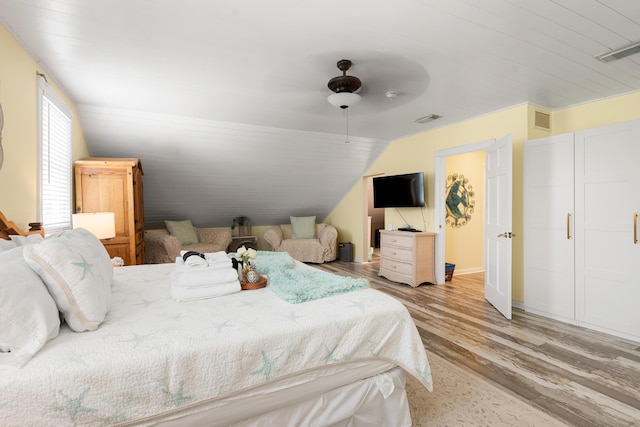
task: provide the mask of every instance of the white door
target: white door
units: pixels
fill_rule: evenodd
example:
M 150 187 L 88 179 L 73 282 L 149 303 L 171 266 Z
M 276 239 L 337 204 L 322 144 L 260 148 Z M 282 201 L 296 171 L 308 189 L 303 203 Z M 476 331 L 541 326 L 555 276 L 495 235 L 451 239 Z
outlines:
M 501 313 L 508 319 L 511 319 L 512 295 L 511 282 L 512 270 L 512 139 L 510 133 L 487 148 L 486 156 L 486 177 L 485 254 L 486 259 L 485 286 L 485 298 Z
M 576 163 L 575 189 L 576 217 L 576 320 L 640 337 L 640 311 L 638 307 L 640 300 L 640 245 L 638 233 L 637 215 L 640 211 L 640 174 L 637 169 L 640 156 L 640 120 L 576 132 L 575 141 Z
M 529 311 L 537 311 L 571 320 L 575 319 L 574 256 L 574 235 L 573 231 L 574 215 L 574 134 L 570 133 L 524 142 L 523 182 L 524 210 L 523 236 L 524 242 L 524 282 L 525 308 Z

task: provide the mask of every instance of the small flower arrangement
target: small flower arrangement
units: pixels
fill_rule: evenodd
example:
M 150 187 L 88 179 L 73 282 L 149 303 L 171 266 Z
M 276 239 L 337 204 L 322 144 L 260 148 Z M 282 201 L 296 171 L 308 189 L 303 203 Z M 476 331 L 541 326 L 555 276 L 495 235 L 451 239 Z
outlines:
M 242 261 L 244 269 L 248 270 L 250 263 L 251 265 L 251 260 L 255 260 L 257 256 L 257 251 L 252 248 L 247 249 L 245 246 L 242 246 L 236 250 L 236 257 Z

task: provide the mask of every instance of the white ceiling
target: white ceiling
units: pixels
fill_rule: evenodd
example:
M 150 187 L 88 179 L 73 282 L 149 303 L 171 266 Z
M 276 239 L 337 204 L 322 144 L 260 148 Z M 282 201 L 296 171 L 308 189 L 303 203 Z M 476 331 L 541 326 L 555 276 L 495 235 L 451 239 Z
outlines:
M 91 154 L 141 157 L 145 171 L 145 208 L 151 221 L 167 217 L 197 216 L 201 224 L 227 225 L 234 215 L 250 215 L 251 206 L 236 205 L 227 193 L 189 196 L 193 184 L 188 177 L 215 185 L 223 184 L 259 198 L 268 192 L 275 206 L 272 213 L 255 213 L 254 223 L 269 224 L 288 218 L 288 211 L 328 214 L 391 140 L 526 102 L 552 110 L 594 100 L 640 90 L 640 54 L 606 64 L 595 60 L 594 56 L 640 39 L 640 0 L 399 0 L 391 1 L 341 0 L 307 1 L 285 0 L 182 0 L 0 0 L 0 20 L 77 104 Z M 343 112 L 327 103 L 327 80 L 340 74 L 335 62 L 344 58 L 354 61 L 349 73 L 362 79 L 362 102 L 349 109 L 349 132 L 352 144 L 344 144 L 346 125 Z M 246 177 L 258 168 L 249 188 L 237 183 L 240 165 Z M 421 125 L 413 121 L 430 113 L 442 116 L 438 121 Z M 260 153 L 257 161 L 230 152 L 229 145 L 244 152 Z M 326 189 L 319 190 L 317 174 L 308 174 L 308 170 L 321 171 Z M 163 193 L 168 181 L 181 195 Z M 389 89 L 400 93 L 393 101 L 384 96 Z M 322 192 L 322 200 L 310 193 Z

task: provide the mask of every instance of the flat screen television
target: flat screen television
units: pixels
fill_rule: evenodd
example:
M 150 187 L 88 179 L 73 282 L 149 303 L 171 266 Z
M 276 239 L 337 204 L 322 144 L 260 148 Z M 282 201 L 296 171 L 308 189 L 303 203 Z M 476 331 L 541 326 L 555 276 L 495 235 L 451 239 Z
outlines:
M 374 208 L 422 207 L 425 205 L 424 198 L 424 176 L 423 172 L 418 172 L 407 174 L 373 177 L 373 188 Z

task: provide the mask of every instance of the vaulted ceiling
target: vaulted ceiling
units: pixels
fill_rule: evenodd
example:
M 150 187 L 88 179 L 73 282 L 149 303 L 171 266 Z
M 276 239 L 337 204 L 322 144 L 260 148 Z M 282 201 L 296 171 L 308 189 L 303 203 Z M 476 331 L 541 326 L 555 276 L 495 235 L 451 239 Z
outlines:
M 640 90 L 640 54 L 604 64 L 593 57 L 640 39 L 640 2 L 633 0 L 403 0 L 380 2 L 361 0 L 330 0 L 311 2 L 291 0 L 188 0 L 184 1 L 154 0 L 0 0 L 0 21 L 76 102 L 91 155 L 141 157 L 145 174 L 145 207 L 148 220 L 191 218 L 199 225 L 229 225 L 233 216 L 249 215 L 254 224 L 266 225 L 285 221 L 290 214 L 327 215 L 392 140 L 526 102 L 551 110 Z M 361 102 L 348 109 L 348 128 L 345 112 L 327 103 L 327 80 L 340 74 L 335 62 L 344 58 L 354 61 L 348 73 L 362 79 Z M 435 122 L 417 125 L 416 118 L 431 114 L 442 116 Z M 389 90 L 398 94 L 391 100 L 385 95 Z

